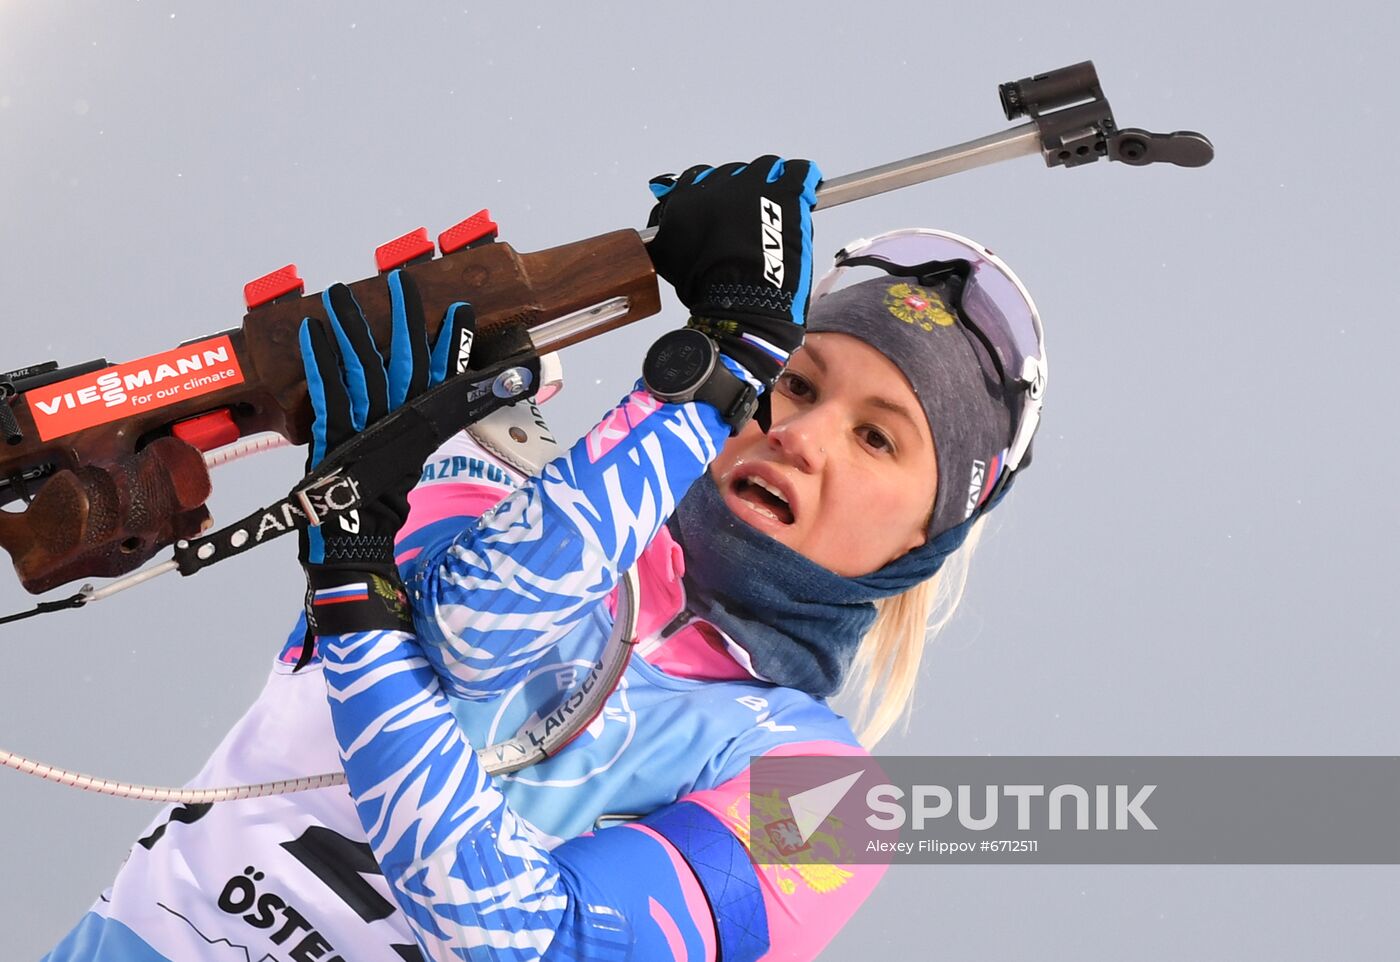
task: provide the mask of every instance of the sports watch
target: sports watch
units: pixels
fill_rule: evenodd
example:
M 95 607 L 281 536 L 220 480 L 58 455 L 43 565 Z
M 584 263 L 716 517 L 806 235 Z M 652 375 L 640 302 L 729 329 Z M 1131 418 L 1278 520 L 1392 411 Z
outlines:
M 670 331 L 657 340 L 648 351 L 643 362 L 643 380 L 650 393 L 661 401 L 678 404 L 696 400 L 712 404 L 731 427 L 731 436 L 738 433 L 754 414 L 758 403 L 758 393 L 754 386 L 732 373 L 720 360 L 720 353 L 716 344 L 709 336 L 693 328 Z

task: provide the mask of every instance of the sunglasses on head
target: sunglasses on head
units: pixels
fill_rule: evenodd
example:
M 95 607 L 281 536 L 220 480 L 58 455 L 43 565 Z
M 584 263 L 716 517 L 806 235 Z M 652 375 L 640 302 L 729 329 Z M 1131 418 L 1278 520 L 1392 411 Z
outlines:
M 982 344 L 1005 391 L 1019 400 L 1006 453 L 987 501 L 993 500 L 1006 487 L 1015 471 L 1030 461 L 1030 446 L 1039 421 L 1047 373 L 1043 332 L 1038 312 L 1024 285 L 1001 259 L 974 241 L 951 232 L 929 229 L 905 229 L 850 243 L 837 254 L 834 268 L 814 285 L 813 302 L 835 290 L 841 277 L 854 268 L 875 267 L 897 277 L 912 279 L 925 286 L 943 284 L 953 293 L 955 317 Z

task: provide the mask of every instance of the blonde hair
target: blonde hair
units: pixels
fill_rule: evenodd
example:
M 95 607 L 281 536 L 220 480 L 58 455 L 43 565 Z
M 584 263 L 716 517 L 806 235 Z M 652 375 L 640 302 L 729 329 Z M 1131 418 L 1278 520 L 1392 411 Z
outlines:
M 876 601 L 877 617 L 861 642 L 842 694 L 853 693 L 857 699 L 856 726 L 862 745 L 871 749 L 902 719 L 907 726 L 912 708 L 912 697 L 924 651 L 955 613 L 966 585 L 971 558 L 980 539 L 983 521 L 976 521 L 961 547 L 948 557 L 936 575 L 900 594 Z

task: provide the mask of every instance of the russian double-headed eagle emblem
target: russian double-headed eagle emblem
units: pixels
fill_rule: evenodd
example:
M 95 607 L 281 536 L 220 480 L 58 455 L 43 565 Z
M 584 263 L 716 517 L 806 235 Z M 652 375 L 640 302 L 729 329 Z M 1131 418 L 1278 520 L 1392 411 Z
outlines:
M 885 304 L 892 315 L 905 323 L 918 326 L 925 331 L 932 331 L 935 326 L 947 327 L 955 323 L 954 317 L 937 293 L 922 287 L 901 282 L 890 286 L 886 291 Z

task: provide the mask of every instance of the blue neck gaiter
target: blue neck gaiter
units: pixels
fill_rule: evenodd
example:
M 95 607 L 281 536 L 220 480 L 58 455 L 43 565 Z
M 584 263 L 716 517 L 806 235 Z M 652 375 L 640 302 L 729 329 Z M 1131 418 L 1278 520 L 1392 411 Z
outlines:
M 848 579 L 822 567 L 738 519 L 727 506 L 708 471 L 697 480 L 679 504 L 668 526 L 684 553 L 687 608 L 720 628 L 749 653 L 754 669 L 771 682 L 825 699 L 841 687 L 860 641 L 876 617 L 874 600 L 898 594 L 931 577 L 965 538 L 971 522 L 957 526 L 868 575 Z

